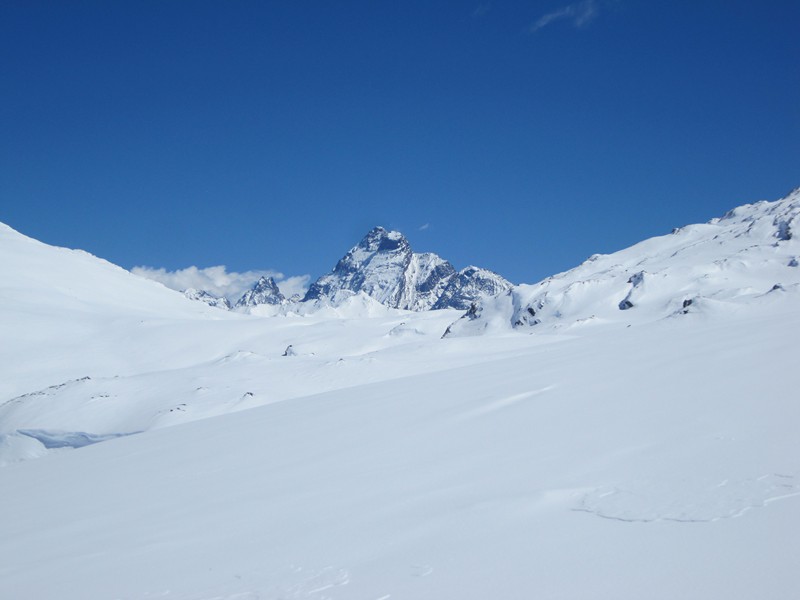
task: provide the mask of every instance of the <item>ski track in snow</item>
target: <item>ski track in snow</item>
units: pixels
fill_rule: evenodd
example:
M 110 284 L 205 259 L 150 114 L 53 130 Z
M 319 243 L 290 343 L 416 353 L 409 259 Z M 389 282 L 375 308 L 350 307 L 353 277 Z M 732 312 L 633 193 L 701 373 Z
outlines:
M 674 484 L 667 485 L 635 483 L 622 487 L 600 488 L 585 495 L 573 510 L 592 514 L 602 518 L 627 522 L 653 523 L 659 521 L 671 521 L 685 523 L 708 523 L 741 516 L 750 510 L 764 507 L 773 502 L 800 496 L 800 483 L 791 475 L 774 473 L 761 476 L 753 479 L 736 481 L 724 480 L 715 484 L 695 485 L 684 488 Z
M 293 566 L 270 575 L 270 579 L 281 582 L 269 586 L 227 591 L 223 593 L 186 595 L 176 591 L 166 590 L 144 593 L 141 600 L 154 600 L 160 598 L 180 600 L 334 600 L 337 589 L 350 584 L 350 574 L 347 569 L 330 566 L 319 569 L 305 569 L 301 567 Z M 243 576 L 234 574 L 231 579 L 242 580 Z M 133 598 L 121 597 L 117 600 L 133 600 Z
M 520 393 L 498 399 L 472 410 L 468 411 L 461 415 L 461 419 L 470 419 L 482 416 L 505 409 L 514 405 L 545 393 L 555 388 L 554 384 L 540 389 Z

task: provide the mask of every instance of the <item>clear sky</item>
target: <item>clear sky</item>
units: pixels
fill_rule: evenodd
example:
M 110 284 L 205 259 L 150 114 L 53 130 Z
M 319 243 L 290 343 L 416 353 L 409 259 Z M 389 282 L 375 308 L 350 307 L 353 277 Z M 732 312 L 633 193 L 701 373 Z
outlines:
M 129 269 L 137 264 L 171 269 L 225 265 L 232 271 L 274 269 L 289 275 L 322 275 L 375 224 L 404 231 L 416 251 L 435 251 L 459 268 L 474 264 L 495 270 L 515 282 L 531 282 L 576 265 L 591 254 L 611 252 L 674 227 L 710 219 L 741 203 L 782 197 L 800 183 L 800 2 L 769 0 L 389 1 L 71 1 L 3 0 L 0 9 L 0 221 L 47 243 L 82 248 Z

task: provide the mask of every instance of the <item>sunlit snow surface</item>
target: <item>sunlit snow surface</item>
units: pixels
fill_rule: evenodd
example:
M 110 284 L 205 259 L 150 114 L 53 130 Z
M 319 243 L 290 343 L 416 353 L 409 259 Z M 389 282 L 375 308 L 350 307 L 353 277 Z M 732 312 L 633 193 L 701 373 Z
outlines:
M 678 228 L 668 235 L 652 238 L 613 254 L 592 256 L 576 268 L 550 277 L 535 285 L 521 285 L 478 308 L 477 314 L 453 324 L 451 335 L 477 335 L 512 327 L 551 331 L 561 331 L 609 322 L 641 323 L 691 313 L 711 313 L 719 315 L 738 311 L 739 305 L 757 302 L 771 293 L 798 292 L 798 274 L 800 222 L 800 192 L 795 191 L 783 200 L 775 202 L 761 202 L 736 208 L 721 218 L 706 223 Z
M 665 311 L 663 303 L 639 298 L 634 309 L 618 310 L 627 281 L 609 283 L 611 308 L 588 327 L 497 327 L 479 336 L 440 338 L 461 313 L 450 311 L 412 313 L 387 310 L 360 296 L 306 315 L 263 317 L 233 314 L 203 305 L 81 253 L 50 248 L 0 227 L 0 462 L 0 598 L 240 600 L 248 599 L 381 600 L 393 599 L 790 598 L 800 597 L 800 435 L 800 397 L 797 390 L 800 269 L 789 264 L 800 252 L 796 238 L 751 237 L 756 262 L 728 269 L 715 294 L 703 279 L 703 310 Z M 682 291 L 652 286 L 653 298 L 679 297 Z M 691 265 L 663 259 L 663 268 L 684 274 Z M 696 255 L 690 258 L 701 277 L 711 268 Z M 574 323 L 586 316 L 562 309 L 562 317 Z M 651 239 L 647 257 L 664 255 Z M 592 291 L 593 306 L 605 306 L 600 294 Z M 621 253 L 616 262 L 637 260 Z M 724 293 L 748 287 L 748 294 Z

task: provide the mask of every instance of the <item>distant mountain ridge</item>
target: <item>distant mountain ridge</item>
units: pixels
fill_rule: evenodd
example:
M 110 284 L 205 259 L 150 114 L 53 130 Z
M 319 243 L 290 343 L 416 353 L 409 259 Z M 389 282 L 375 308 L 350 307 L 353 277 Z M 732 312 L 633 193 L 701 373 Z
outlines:
M 217 297 L 206 291 L 193 288 L 188 288 L 183 290 L 183 294 L 189 299 L 202 302 L 210 306 L 227 310 L 230 310 L 232 307 L 231 303 L 225 297 Z
M 392 308 L 415 311 L 435 310 L 450 308 L 466 310 L 477 300 L 504 292 L 513 287 L 511 283 L 492 271 L 473 266 L 457 271 L 451 263 L 434 253 L 414 253 L 407 239 L 399 231 L 390 231 L 378 226 L 369 231 L 362 240 L 342 257 L 331 272 L 322 276 L 313 283 L 303 298 L 285 298 L 272 277 L 262 277 L 232 305 L 227 299 L 217 297 L 207 291 L 191 289 L 183 291 L 186 297 L 223 309 L 248 309 L 258 306 L 282 306 L 299 302 L 336 304 L 351 295 L 362 293 L 383 305 Z
M 483 297 L 496 295 L 510 289 L 512 284 L 496 273 L 473 266 L 457 271 L 452 264 L 433 253 L 414 253 L 408 241 L 400 232 L 387 230 L 382 227 L 375 227 L 337 263 L 332 272 L 321 277 L 310 287 L 303 301 L 315 301 L 332 298 L 340 291 L 362 292 L 383 304 L 392 308 L 416 311 L 449 308 L 465 310 L 475 301 Z

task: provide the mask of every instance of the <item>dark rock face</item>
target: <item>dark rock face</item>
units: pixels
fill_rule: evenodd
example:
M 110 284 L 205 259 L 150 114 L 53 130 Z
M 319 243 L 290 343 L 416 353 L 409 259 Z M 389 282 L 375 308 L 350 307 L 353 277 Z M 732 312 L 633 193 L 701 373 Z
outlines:
M 273 305 L 278 305 L 284 302 L 285 298 L 272 277 L 261 277 L 251 290 L 245 292 L 241 298 L 235 304 L 236 308 L 243 307 L 251 307 L 264 304 Z
M 486 270 L 471 266 L 458 273 L 451 263 L 432 253 L 413 253 L 405 236 L 397 232 L 377 227 L 372 230 L 338 262 L 333 271 L 317 280 L 309 289 L 303 301 L 311 301 L 334 297 L 338 291 L 363 292 L 388 307 L 418 311 L 431 309 L 452 308 L 467 309 L 473 301 L 481 297 L 496 294 L 510 289 L 511 284 L 498 275 Z
M 775 236 L 781 241 L 787 241 L 792 239 L 793 233 L 791 225 L 789 221 L 785 220 L 780 220 L 775 223 L 777 230 Z
M 431 253 L 413 255 L 416 264 L 418 275 L 415 287 L 417 299 L 417 307 L 409 307 L 413 309 L 420 309 L 435 308 L 442 295 L 457 274 L 452 264 Z
M 494 272 L 476 267 L 471 266 L 462 270 L 452 277 L 433 309 L 448 308 L 455 308 L 466 311 L 478 298 L 486 296 L 494 296 L 509 290 L 512 284 Z
M 332 272 L 318 279 L 309 289 L 302 301 L 307 301 L 333 297 L 337 291 L 346 290 L 354 293 L 362 291 L 385 305 L 397 308 L 403 304 L 402 299 L 405 286 L 405 274 L 412 260 L 412 253 L 407 240 L 398 232 L 388 231 L 381 227 L 377 227 L 372 230 L 338 262 Z

